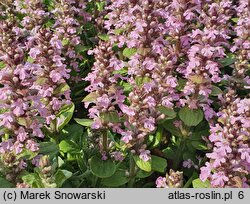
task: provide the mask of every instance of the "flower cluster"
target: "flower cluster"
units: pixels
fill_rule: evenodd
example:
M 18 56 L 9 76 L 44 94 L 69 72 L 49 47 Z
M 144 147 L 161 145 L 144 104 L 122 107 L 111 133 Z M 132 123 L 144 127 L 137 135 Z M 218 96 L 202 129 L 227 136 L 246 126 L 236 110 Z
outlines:
M 228 93 L 220 98 L 222 107 L 220 112 L 217 113 L 218 118 L 217 123 L 211 124 L 209 139 L 213 146 L 213 152 L 205 155 L 211 160 L 204 165 L 201 169 L 200 177 L 204 182 L 207 178 L 210 182 L 212 187 L 249 187 L 247 180 L 247 175 L 249 175 L 250 165 L 249 155 L 250 151 L 249 146 L 250 119 L 249 115 L 250 105 L 249 95 L 241 97 L 237 96 L 237 90 L 239 89 L 243 90 L 248 89 L 249 79 L 246 75 L 249 68 L 249 38 L 250 34 L 249 25 L 249 1 L 239 1 L 238 7 L 235 7 L 237 15 L 237 25 L 234 29 L 236 36 L 234 40 L 234 44 L 231 46 L 230 51 L 235 52 L 235 63 L 234 63 L 232 76 L 224 76 L 230 81 Z
M 4 86 L 0 88 L 1 111 L 0 118 L 1 134 L 5 134 L 4 141 L 1 143 L 0 148 L 2 159 L 4 159 L 3 163 L 8 167 L 12 167 L 12 171 L 17 172 L 22 169 L 25 168 L 26 164 L 23 160 L 16 159 L 15 155 L 21 153 L 24 147 L 33 151 L 38 151 L 38 146 L 33 137 L 44 137 L 44 136 L 41 130 L 41 126 L 39 120 L 35 116 L 40 112 L 34 107 L 36 106 L 40 107 L 43 102 L 36 100 L 37 96 L 35 91 L 30 88 L 36 82 L 36 75 L 33 73 L 38 73 L 43 69 L 38 65 L 26 61 L 26 54 L 27 50 L 26 46 L 27 40 L 27 33 L 25 29 L 21 29 L 18 24 L 19 23 L 12 12 L 13 6 L 8 4 L 6 8 L 1 8 L 4 9 L 7 20 L 1 20 L 0 24 L 1 34 L 0 38 L 1 42 L 0 55 L 1 60 L 4 64 L 5 67 L 0 71 L 0 83 Z M 9 180 L 13 180 L 10 177 Z
M 239 3 L 238 7 L 236 8 L 237 12 L 237 25 L 234 29 L 236 33 L 237 37 L 234 41 L 234 45 L 231 49 L 232 52 L 236 52 L 236 57 L 237 61 L 236 62 L 234 71 L 234 75 L 239 78 L 243 78 L 246 77 L 246 73 L 249 68 L 249 64 L 248 60 L 250 56 L 250 38 L 249 40 L 250 32 L 250 7 L 249 9 L 250 4 L 249 1 L 244 0 L 240 0 Z
M 71 67 L 76 68 L 76 58 L 82 59 L 74 51 L 76 45 L 80 44 L 80 40 L 76 33 L 81 24 L 76 20 L 75 15 L 84 17 L 84 2 L 80 1 L 55 1 L 55 3 L 64 5 L 55 5 L 59 8 L 50 12 L 46 5 L 39 0 L 34 1 L 24 0 L 7 1 L 6 4 L 1 5 L 1 14 L 5 18 L 0 20 L 0 61 L 4 65 L 0 72 L 0 98 L 1 104 L 0 123 L 2 139 L 0 146 L 1 157 L 4 163 L 14 174 L 26 167 L 26 162 L 16 156 L 27 150 L 33 152 L 37 152 L 39 148 L 37 140 L 44 137 L 42 130 L 46 125 L 50 125 L 56 122 L 56 117 L 63 106 L 71 104 L 70 91 L 66 81 L 70 76 Z M 22 16 L 18 19 L 16 15 Z M 55 21 L 51 26 L 50 24 Z
M 135 147 L 135 151 L 146 161 L 151 158 L 149 156 L 149 151 L 145 149 L 144 141 L 148 134 L 156 131 L 158 121 L 163 119 L 167 116 L 160 112 L 159 108 L 163 107 L 168 110 L 172 109 L 175 101 L 180 100 L 176 88 L 178 84 L 175 71 L 178 66 L 178 58 L 183 55 L 181 47 L 182 47 L 179 33 L 186 26 L 180 22 L 180 31 L 173 28 L 171 24 L 173 20 L 179 23 L 181 15 L 176 20 L 174 11 L 176 5 L 161 1 L 112 1 L 108 9 L 108 20 L 105 21 L 105 27 L 108 31 L 109 38 L 109 42 L 101 42 L 100 46 L 94 50 L 96 57 L 96 62 L 94 65 L 93 70 L 86 79 L 91 82 L 90 86 L 85 90 L 90 91 L 92 96 L 95 95 L 95 99 L 86 103 L 94 102 L 96 106 L 92 106 L 89 110 L 89 116 L 94 119 L 93 129 L 99 129 L 103 127 L 100 111 L 112 111 L 125 120 L 121 122 L 111 123 L 107 124 L 114 132 L 120 134 L 122 142 L 131 147 Z M 112 49 L 116 44 L 118 50 L 115 54 L 113 49 Z M 172 41 L 177 41 L 176 45 L 171 44 Z M 180 12 L 184 12 L 184 8 L 180 8 Z M 125 93 L 129 91 L 129 94 Z
M 201 106 L 205 114 L 206 119 L 209 120 L 215 115 L 215 111 L 210 107 L 213 101 L 208 98 L 212 92 L 212 84 L 215 84 L 221 81 L 220 70 L 222 67 L 218 61 L 226 56 L 226 49 L 230 47 L 229 43 L 231 31 L 230 28 L 230 20 L 234 12 L 232 5 L 232 1 L 228 0 L 224 0 L 219 2 L 215 1 L 206 2 L 206 1 L 200 3 L 194 10 L 200 14 L 196 18 L 197 25 L 187 36 L 186 41 L 191 41 L 190 46 L 187 52 L 188 58 L 185 65 L 180 71 L 184 74 L 185 78 L 188 80 L 184 87 L 183 92 L 185 99 L 181 99 L 181 103 L 187 104 L 191 109 L 195 109 Z M 194 11 L 186 11 L 186 18 L 191 19 L 195 18 Z
M 213 153 L 207 153 L 207 157 L 210 158 L 210 162 L 207 162 L 205 167 L 201 167 L 201 173 L 200 177 L 202 181 L 209 179 L 213 187 L 249 187 L 246 181 L 246 177 L 250 171 L 250 142 L 249 138 L 250 134 L 250 99 L 244 98 L 246 99 L 234 98 L 233 95 L 234 91 L 231 90 L 227 96 L 227 104 L 223 110 L 219 114 L 218 123 L 211 127 L 211 134 L 208 139 L 213 143 Z
M 187 106 L 192 109 L 203 107 L 207 121 L 216 115 L 211 106 L 212 101 L 208 99 L 212 89 L 212 83 L 216 83 L 220 81 L 220 65 L 218 60 L 225 57 L 225 47 L 229 46 L 230 33 L 228 23 L 232 15 L 232 2 L 227 0 L 217 3 L 190 1 L 188 3 L 176 1 L 167 2 L 146 0 L 148 1 L 111 1 L 111 5 L 106 9 L 109 11 L 108 18 L 105 22 L 105 28 L 108 30 L 110 49 L 116 45 L 118 50 L 117 55 L 105 56 L 105 60 L 113 66 L 113 70 L 105 69 L 106 66 L 102 65 L 108 81 L 112 81 L 112 86 L 109 84 L 100 84 L 100 80 L 93 80 L 93 74 L 99 71 L 94 67 L 93 71 L 86 79 L 92 83 L 86 90 L 91 92 L 92 94 L 96 93 L 96 89 L 90 89 L 90 87 L 98 87 L 102 90 L 107 90 L 112 89 L 117 94 L 121 94 L 122 104 L 125 99 L 127 105 L 123 104 L 119 106 L 118 116 L 125 118 L 124 129 L 119 122 L 113 125 L 114 131 L 122 136 L 122 141 L 130 146 L 136 146 L 137 154 L 144 150 L 144 140 L 151 133 L 157 131 L 157 123 L 168 116 L 166 112 L 176 107 Z M 106 105 L 106 110 L 117 110 L 112 102 L 112 98 L 106 93 L 103 95 L 98 94 L 98 100 L 91 101 L 98 105 L 99 101 Z M 97 129 L 102 127 L 99 112 L 94 111 L 95 108 L 90 108 L 90 116 L 95 119 L 93 127 Z M 180 81 L 184 82 L 184 88 L 180 90 Z M 99 54 L 95 65 L 99 65 Z M 125 94 L 125 90 L 129 91 L 129 94 Z M 158 111 L 164 109 L 165 111 Z
M 166 174 L 166 177 L 158 177 L 156 181 L 156 187 L 159 188 L 179 188 L 183 187 L 183 172 L 175 171 L 171 169 L 170 168 L 169 174 Z
M 146 137 L 158 130 L 158 122 L 167 118 L 170 110 L 186 106 L 190 109 L 203 109 L 204 114 L 211 127 L 215 125 L 213 120 L 218 115 L 213 106 L 214 101 L 210 97 L 219 82 L 225 79 L 223 61 L 231 51 L 238 53 L 235 65 L 235 77 L 241 76 L 249 84 L 249 78 L 245 76 L 248 69 L 249 20 L 248 1 L 242 1 L 237 8 L 231 0 L 215 1 L 175 1 L 164 2 L 159 0 L 153 1 L 149 0 L 143 1 L 138 0 L 128 1 L 111 1 L 107 9 L 107 20 L 103 23 L 108 32 L 108 39 L 102 41 L 94 51 L 96 61 L 92 70 L 86 78 L 90 83 L 86 90 L 91 94 L 84 100 L 87 108 L 90 103 L 89 116 L 94 119 L 92 129 L 109 130 L 120 135 L 123 143 L 137 153 L 142 160 L 146 161 L 150 160 L 150 153 L 145 142 Z M 232 18 L 239 14 L 237 25 L 234 31 Z M 115 121 L 114 116 L 123 119 Z M 237 37 L 233 36 L 235 31 Z

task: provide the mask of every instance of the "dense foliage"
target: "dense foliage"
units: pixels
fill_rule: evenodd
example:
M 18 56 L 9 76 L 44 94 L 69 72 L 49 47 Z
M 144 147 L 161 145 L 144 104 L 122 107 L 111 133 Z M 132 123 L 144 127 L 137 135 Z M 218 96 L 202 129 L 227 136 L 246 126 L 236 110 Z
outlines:
M 250 0 L 106 0 L 0 0 L 0 187 L 161 187 L 165 188 L 198 187 L 249 187 L 250 183 L 250 76 Z

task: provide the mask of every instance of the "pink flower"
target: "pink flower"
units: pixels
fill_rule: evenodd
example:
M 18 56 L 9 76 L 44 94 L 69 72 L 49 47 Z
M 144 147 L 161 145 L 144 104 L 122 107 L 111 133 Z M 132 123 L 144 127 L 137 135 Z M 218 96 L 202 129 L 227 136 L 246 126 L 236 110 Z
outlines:
M 124 157 L 122 153 L 118 151 L 116 151 L 114 152 L 111 153 L 112 158 L 113 156 L 115 160 L 118 161 L 123 161 L 124 159 Z
M 103 108 L 108 108 L 108 107 L 110 104 L 110 100 L 107 94 L 102 95 L 101 97 L 97 98 L 98 107 L 99 106 Z
M 61 50 L 63 46 L 62 47 L 62 43 L 59 39 L 58 41 L 58 37 L 56 36 L 52 38 L 50 42 L 52 46 L 56 49 Z
M 119 105 L 119 106 L 123 113 L 124 113 L 130 116 L 134 116 L 135 115 L 135 111 L 131 108 L 126 105 L 122 104 Z
M 165 177 L 158 177 L 156 181 L 156 187 L 159 188 L 167 188 L 166 179 Z
M 183 161 L 183 167 L 190 168 L 193 166 L 194 166 L 194 162 L 190 159 Z
M 144 65 L 146 69 L 151 70 L 155 69 L 156 67 L 157 69 L 157 64 L 156 64 L 154 59 L 150 58 L 146 58 L 143 63 L 143 65 Z
M 244 160 L 246 160 L 250 165 L 250 148 L 241 148 L 237 150 L 241 153 L 241 159 Z
M 11 124 L 14 120 L 13 115 L 10 113 L 3 113 L 5 114 L 0 114 L 0 120 L 1 118 L 0 122 L 0 126 L 5 126 L 10 129 L 11 129 L 12 125 Z
M 206 162 L 206 166 L 200 168 L 201 172 L 200 174 L 200 178 L 204 183 L 211 175 L 212 167 L 209 162 Z
M 30 127 L 33 131 L 33 135 L 39 137 L 40 138 L 44 138 L 44 135 L 41 130 L 42 126 L 42 124 L 40 124 L 38 120 L 34 120 Z
M 122 132 L 121 134 L 123 137 L 122 136 L 122 141 L 126 143 L 126 144 L 130 142 L 129 141 L 133 139 L 132 134 L 132 132 L 130 131 L 124 131 L 126 132 Z
M 16 132 L 17 136 L 17 140 L 21 142 L 24 142 L 28 137 L 28 133 L 24 131 L 26 130 L 22 127 L 21 126 L 18 130 L 17 134 Z
M 176 78 L 172 76 L 167 76 L 166 81 L 167 85 L 173 88 L 174 88 L 177 86 L 177 82 L 178 83 Z
M 91 128 L 96 129 L 100 129 L 102 126 L 101 120 L 97 119 L 92 123 Z
M 51 78 L 53 82 L 58 82 L 62 77 L 62 75 L 58 72 L 55 70 L 54 70 L 50 72 L 50 78 Z
M 40 157 L 41 159 L 42 155 L 39 155 L 35 156 L 32 160 L 32 164 L 37 167 L 39 167 Z
M 13 103 L 12 107 L 14 108 L 13 111 L 14 115 L 18 116 L 18 117 L 24 114 L 25 113 L 24 110 L 25 110 L 29 107 L 28 106 L 23 100 L 19 98 L 18 100 L 17 98 L 17 101 Z
M 16 141 L 13 146 L 13 151 L 14 149 L 15 154 L 18 154 L 22 152 L 23 148 L 23 144 L 22 144 L 18 141 Z
M 102 158 L 100 158 L 104 161 L 108 159 L 106 152 L 102 152 Z
M 182 122 L 181 120 L 180 120 L 175 120 L 173 123 L 175 127 L 179 128 L 180 126 L 181 128 Z
M 141 149 L 140 152 L 139 158 L 146 162 L 150 160 L 151 159 L 150 152 L 149 150 Z
M 144 128 L 149 129 L 147 130 L 154 131 L 155 129 L 155 119 L 153 117 L 149 117 L 149 118 L 144 120 Z
M 13 149 L 13 142 L 10 138 L 9 140 L 1 142 L 0 145 L 0 153 L 4 154 L 6 151 L 12 151 Z
M 145 98 L 143 102 L 148 104 L 148 106 L 149 108 L 157 106 L 156 105 L 156 103 L 154 98 L 150 96 L 149 95 L 146 99 Z
M 35 141 L 31 140 L 27 140 L 26 144 L 26 148 L 27 148 L 34 152 L 39 150 L 39 146 Z
M 202 47 L 201 54 L 202 54 L 206 57 L 211 58 L 209 57 L 213 57 L 212 56 L 215 51 L 216 50 L 212 47 L 208 45 L 206 46 L 203 48 Z
M 123 68 L 124 66 L 123 62 L 114 57 L 113 56 L 110 60 L 110 65 L 112 68 L 113 66 L 115 70 L 119 70 Z
M 29 54 L 33 59 L 36 59 L 37 55 L 41 54 L 41 52 L 39 48 L 35 47 L 36 48 L 31 48 Z
M 230 180 L 229 179 L 225 174 L 224 172 L 217 172 L 213 174 L 212 177 L 211 185 L 214 187 L 222 187 L 226 184 L 224 183 Z

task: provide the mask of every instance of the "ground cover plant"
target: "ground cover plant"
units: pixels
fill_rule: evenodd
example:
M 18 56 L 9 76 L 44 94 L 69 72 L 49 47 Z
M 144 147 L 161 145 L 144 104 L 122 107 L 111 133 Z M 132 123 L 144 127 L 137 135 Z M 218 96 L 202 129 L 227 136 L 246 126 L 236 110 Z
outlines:
M 54 187 L 80 188 L 87 187 L 113 187 L 204 188 L 249 187 L 250 183 L 250 76 L 250 0 L 106 0 L 0 0 L 0 187 L 29 187 L 33 188 Z

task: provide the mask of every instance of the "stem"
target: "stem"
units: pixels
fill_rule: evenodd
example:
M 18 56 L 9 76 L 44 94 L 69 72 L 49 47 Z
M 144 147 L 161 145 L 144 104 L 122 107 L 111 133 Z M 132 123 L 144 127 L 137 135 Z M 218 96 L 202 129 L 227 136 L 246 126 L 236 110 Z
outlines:
M 104 130 L 103 133 L 103 152 L 104 150 L 107 154 L 108 146 L 108 136 L 107 132 L 108 134 L 107 130 Z
M 190 185 L 192 184 L 192 182 L 196 177 L 195 173 L 192 174 L 192 175 L 183 187 L 183 188 L 187 188 L 191 186 Z
M 130 179 L 128 183 L 128 187 L 131 188 L 134 186 L 135 178 L 136 170 L 136 166 L 135 162 L 133 158 L 133 156 L 134 155 L 130 154 L 130 170 L 129 175 Z
M 179 165 L 179 163 L 181 159 L 182 154 L 185 147 L 186 139 L 182 138 L 181 139 L 181 140 L 177 150 L 176 160 L 174 160 L 173 169 L 177 169 Z
M 186 183 L 183 187 L 183 188 L 187 188 L 192 184 L 193 178 L 192 176 Z

